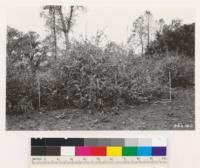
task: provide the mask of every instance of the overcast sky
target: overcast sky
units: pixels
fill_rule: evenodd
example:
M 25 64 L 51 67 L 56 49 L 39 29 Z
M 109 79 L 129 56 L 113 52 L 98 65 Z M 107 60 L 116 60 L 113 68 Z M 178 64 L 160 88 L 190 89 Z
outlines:
M 107 6 L 103 7 L 91 6 L 86 6 L 87 10 L 86 12 L 80 13 L 77 19 L 76 24 L 73 29 L 73 33 L 71 33 L 71 37 L 78 37 L 80 34 L 84 36 L 87 35 L 88 38 L 95 34 L 98 29 L 103 30 L 107 36 L 108 40 L 115 41 L 119 43 L 125 41 L 125 40 L 130 32 L 128 30 L 131 26 L 133 22 L 136 18 L 142 14 L 147 10 L 151 11 L 155 19 L 164 18 L 167 24 L 173 19 L 179 18 L 183 20 L 183 23 L 190 23 L 194 22 L 194 9 L 190 8 L 165 7 L 144 8 L 138 7 L 117 7 Z M 15 28 L 25 32 L 30 31 L 34 31 L 40 34 L 41 38 L 45 38 L 47 28 L 43 25 L 45 24 L 44 19 L 40 18 L 41 7 L 37 6 L 7 6 L 7 25 Z

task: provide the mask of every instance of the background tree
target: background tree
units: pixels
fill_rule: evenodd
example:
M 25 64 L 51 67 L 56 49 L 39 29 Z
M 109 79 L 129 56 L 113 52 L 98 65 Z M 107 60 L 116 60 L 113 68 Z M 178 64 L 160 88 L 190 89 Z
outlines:
M 165 23 L 164 19 L 162 18 L 157 21 L 158 27 L 158 32 L 161 33 L 162 33 Z
M 30 31 L 27 33 L 25 33 L 25 34 L 13 28 L 9 27 L 7 29 L 8 33 L 7 34 L 7 54 L 9 62 L 11 62 L 13 65 L 14 67 L 14 64 L 23 64 L 23 66 L 29 70 L 34 74 L 40 65 L 43 60 L 44 62 L 46 51 L 46 47 L 42 45 L 39 39 L 39 35 L 35 32 Z
M 70 47 L 69 38 L 69 34 L 75 22 L 75 18 L 77 15 L 78 11 L 86 9 L 82 6 L 70 6 L 68 10 L 62 6 L 58 5 L 47 5 L 49 6 L 44 6 L 43 9 L 44 11 L 41 12 L 41 16 L 43 16 L 46 20 L 46 25 L 50 28 L 51 32 L 52 39 L 53 43 L 53 54 L 55 59 L 56 59 L 58 52 L 57 54 L 58 49 L 57 47 L 58 39 L 58 35 L 61 35 L 63 32 L 65 44 L 65 55 L 68 55 L 68 52 Z M 44 13 L 47 9 L 48 13 Z
M 143 56 L 146 49 L 147 54 L 148 52 L 151 39 L 151 36 L 153 32 L 153 25 L 152 27 L 153 20 L 153 16 L 151 12 L 150 11 L 146 11 L 143 15 L 140 16 L 134 21 L 132 29 L 132 33 L 128 40 L 129 43 L 131 40 L 137 44 L 137 46 L 141 46 L 141 55 Z
M 168 25 L 164 24 L 162 32 L 157 31 L 155 40 L 150 43 L 150 47 L 149 49 L 152 55 L 153 54 L 165 53 L 167 52 L 174 53 L 177 55 L 185 56 L 194 57 L 194 52 L 195 52 L 194 48 L 195 44 L 194 36 L 195 32 L 195 27 L 194 23 L 192 24 L 187 24 L 181 25 L 181 24 L 180 20 L 174 20 Z
M 7 57 L 8 55 L 7 60 L 11 63 L 15 63 L 20 60 L 22 60 L 21 43 L 21 42 L 23 39 L 23 33 L 19 31 L 18 30 L 11 27 L 7 27 Z
M 69 12 L 65 17 L 63 10 L 63 6 L 59 6 L 57 9 L 60 17 L 61 26 L 60 27 L 62 32 L 63 32 L 65 40 L 65 44 L 66 56 L 68 53 L 68 51 L 70 47 L 69 38 L 69 33 L 71 30 L 75 22 L 75 18 L 77 14 L 77 13 L 79 10 L 83 10 L 86 9 L 82 6 L 73 6 L 73 5 L 69 7 Z
M 132 39 L 134 44 L 135 42 L 136 46 L 136 47 L 141 46 L 141 53 L 142 57 L 144 55 L 144 51 L 146 44 L 146 40 L 147 34 L 145 25 L 145 21 L 144 16 L 139 16 L 141 17 L 137 18 L 133 24 L 132 33 L 128 40 L 128 43 L 132 41 Z
M 44 10 L 42 13 L 41 11 L 41 16 L 45 18 L 46 19 L 46 23 L 47 27 L 49 27 L 51 31 L 51 35 L 53 38 L 53 48 L 52 52 L 54 56 L 55 60 L 57 56 L 57 30 L 56 26 L 57 28 L 56 21 L 56 14 L 58 13 L 56 13 L 58 6 L 50 5 L 46 5 L 48 6 L 44 6 L 43 9 Z M 43 12 L 47 9 L 48 13 Z
M 146 24 L 145 22 L 146 26 L 147 36 L 147 50 L 148 52 L 150 41 L 151 30 L 152 28 L 153 16 L 151 12 L 150 11 L 146 11 L 144 15 L 145 20 Z
M 61 28 L 64 34 L 65 40 L 65 44 L 66 56 L 69 49 L 69 31 L 70 31 L 72 26 L 72 22 L 74 11 L 74 6 L 71 6 L 70 9 L 69 16 L 66 18 L 64 18 L 62 8 L 62 6 L 59 6 L 58 10 L 58 14 L 59 13 L 62 26 L 62 28 Z
M 15 29 L 8 27 L 7 30 L 8 31 L 7 36 L 7 81 L 6 79 L 7 85 L 7 100 L 10 104 L 11 107 L 17 111 L 25 111 L 28 109 L 38 106 L 37 85 L 37 76 L 39 72 L 42 65 L 45 61 L 46 57 L 46 51 L 47 47 L 43 46 L 40 41 L 37 33 L 33 32 L 23 33 Z

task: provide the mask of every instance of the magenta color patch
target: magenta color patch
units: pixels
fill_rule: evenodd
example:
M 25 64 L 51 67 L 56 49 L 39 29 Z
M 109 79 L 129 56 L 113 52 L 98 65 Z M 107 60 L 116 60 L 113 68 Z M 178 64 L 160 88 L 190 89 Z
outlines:
M 75 148 L 75 156 L 91 156 L 91 147 L 78 146 L 76 147 Z

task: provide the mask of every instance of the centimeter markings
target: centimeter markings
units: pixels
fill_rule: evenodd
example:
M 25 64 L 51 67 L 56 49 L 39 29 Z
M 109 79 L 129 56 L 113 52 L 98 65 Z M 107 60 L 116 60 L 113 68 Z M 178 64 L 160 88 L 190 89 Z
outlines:
M 103 164 L 108 163 L 112 163 L 110 164 L 117 163 L 121 163 L 125 164 L 132 163 L 143 163 L 162 164 L 166 164 L 166 157 L 122 157 L 102 157 L 104 156 L 98 157 L 93 157 L 95 156 L 88 157 L 84 157 L 80 156 L 78 157 L 58 156 L 60 157 L 52 156 L 42 156 L 40 157 L 31 157 L 31 164 L 35 165 L 40 164 L 77 164 L 81 163 L 82 164 L 87 163 L 85 164 L 90 164 L 95 163 L 93 164 L 99 163 Z

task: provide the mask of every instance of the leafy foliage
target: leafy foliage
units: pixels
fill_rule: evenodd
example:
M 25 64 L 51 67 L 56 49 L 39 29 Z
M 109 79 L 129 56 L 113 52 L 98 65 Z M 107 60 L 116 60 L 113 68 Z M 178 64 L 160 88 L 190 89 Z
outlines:
M 30 106 L 36 106 L 37 102 L 37 85 L 35 81 L 37 73 L 41 65 L 45 61 L 46 55 L 46 47 L 41 45 L 39 40 L 39 36 L 33 32 L 29 32 L 25 34 L 16 30 L 12 28 L 8 27 L 7 53 L 7 81 L 6 79 L 7 85 L 7 101 L 9 105 L 11 111 L 14 109 L 18 109 L 24 111 L 28 111 L 21 109 L 27 109 L 19 107 L 22 103 L 24 108 L 27 104 L 28 109 L 33 108 Z

